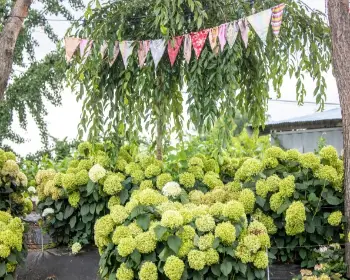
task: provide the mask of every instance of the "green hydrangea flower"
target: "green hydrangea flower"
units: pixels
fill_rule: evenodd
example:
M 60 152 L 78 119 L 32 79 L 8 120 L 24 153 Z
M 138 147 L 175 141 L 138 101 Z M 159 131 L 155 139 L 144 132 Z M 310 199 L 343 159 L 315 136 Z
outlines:
M 125 257 L 129 255 L 135 250 L 136 246 L 136 241 L 131 237 L 127 237 L 125 238 L 121 238 L 117 247 L 118 253 L 120 256 Z
M 156 247 L 157 243 L 156 237 L 154 231 L 149 231 L 147 232 L 143 232 L 139 234 L 135 237 L 136 245 L 136 249 L 142 254 L 148 254 L 154 251 Z
M 89 159 L 84 159 L 80 161 L 78 165 L 78 169 L 81 170 L 87 170 L 87 171 L 91 169 L 93 165 L 93 161 Z
M 167 277 L 171 280 L 180 280 L 184 271 L 185 265 L 183 261 L 177 257 L 175 256 L 171 256 L 167 258 L 167 259 L 164 266 L 164 272 Z
M 132 183 L 138 185 L 144 180 L 145 176 L 143 171 L 141 170 L 134 170 L 132 173 L 131 171 Z
M 204 176 L 204 172 L 202 168 L 199 166 L 191 166 L 188 168 L 188 172 L 193 174 L 197 180 L 202 180 Z
M 272 235 L 276 233 L 277 232 L 277 228 L 272 217 L 269 216 L 264 214 L 260 209 L 257 209 L 254 214 L 253 217 L 253 218 L 262 223 L 266 227 L 268 234 Z
M 320 158 L 315 155 L 315 154 L 310 152 L 310 153 L 301 154 L 300 159 L 299 159 L 302 166 L 302 167 L 311 169 L 315 171 L 316 170 L 320 167 Z
M 326 160 L 332 165 L 338 161 L 339 157 L 336 149 L 332 146 L 328 145 L 329 146 L 324 147 L 320 150 L 319 154 L 321 158 L 321 159 Z
M 268 265 L 268 256 L 266 252 L 264 251 L 259 251 L 256 255 L 254 259 L 253 265 L 257 268 L 260 269 L 266 269 Z
M 264 155 L 265 158 L 275 158 L 281 160 L 285 160 L 286 158 L 286 153 L 279 147 L 274 146 L 265 150 Z
M 88 181 L 89 181 L 89 177 L 88 172 L 87 170 L 82 170 L 78 172 L 75 176 L 75 185 L 78 186 L 82 186 L 87 185 Z
M 286 234 L 292 236 L 296 235 L 305 231 L 305 228 L 304 223 L 306 219 L 305 207 L 304 206 L 302 202 L 298 201 L 294 201 L 289 207 L 286 212 L 286 218 L 285 216 L 286 223 L 285 227 L 286 231 Z
M 217 218 L 221 216 L 223 211 L 223 208 L 224 204 L 220 202 L 218 202 L 214 203 L 214 204 L 210 206 L 209 211 L 210 215 L 212 215 L 212 216 Z
M 4 153 L 6 154 L 5 155 L 7 160 L 11 160 L 16 161 L 16 156 L 13 152 L 9 151 Z
M 218 224 L 215 229 L 215 237 L 219 238 L 222 243 L 226 246 L 231 246 L 235 240 L 236 238 L 236 230 L 234 226 L 229 222 L 223 222 L 219 224 Z
M 181 214 L 177 211 L 173 210 L 166 210 L 162 215 L 161 221 L 161 225 L 168 228 L 173 229 L 177 228 L 183 225 L 183 218 Z
M 187 259 L 188 257 L 188 261 L 190 268 L 191 268 L 198 271 L 203 269 L 204 268 L 206 264 L 206 259 L 205 261 L 206 256 L 204 252 L 196 250 L 191 250 L 188 254 Z
M 295 189 L 295 177 L 292 175 L 290 175 L 280 181 L 279 186 L 279 192 L 285 197 L 292 197 L 294 193 Z
M 148 189 L 152 189 L 154 188 L 152 180 L 143 180 L 140 185 L 140 190 L 144 190 L 150 188 Z
M 121 239 L 125 238 L 132 237 L 131 231 L 130 230 L 127 226 L 121 225 L 122 226 L 118 226 L 115 230 L 112 237 L 112 242 L 116 245 L 118 245 Z M 136 248 L 136 244 L 135 242 L 135 246 Z
M 119 280 L 133 280 L 134 278 L 134 273 L 132 269 L 128 268 L 126 264 L 125 263 L 121 263 L 120 267 L 117 269 L 116 278 Z
M 159 175 L 161 172 L 161 168 L 160 166 L 155 164 L 152 164 L 150 165 L 146 168 L 145 173 L 146 178 L 148 178 L 148 179 Z
M 300 161 L 301 153 L 296 149 L 291 149 L 286 151 L 286 159 L 292 161 L 298 162 Z
M 123 223 L 129 215 L 128 214 L 125 208 L 126 207 L 124 207 L 120 205 L 114 205 L 110 210 L 110 215 L 116 225 L 119 225 Z
M 283 194 L 279 192 L 274 194 L 273 194 L 270 199 L 270 207 L 272 211 L 277 212 L 277 211 L 281 206 L 284 203 L 285 199 Z
M 253 213 L 255 205 L 255 195 L 253 191 L 249 189 L 243 189 L 240 193 L 240 195 L 238 201 L 242 203 L 243 204 L 245 213 L 249 214 Z
M 205 251 L 205 261 L 207 266 L 210 266 L 219 263 L 219 254 L 215 249 L 211 248 L 209 250 Z
M 212 231 L 215 227 L 215 221 L 213 217 L 211 215 L 207 214 L 201 216 L 196 219 L 195 224 L 198 230 L 202 232 L 207 232 Z
M 68 200 L 69 204 L 74 208 L 77 208 L 80 200 L 80 193 L 78 192 L 74 192 L 70 194 L 69 193 Z
M 123 188 L 123 187 L 120 181 L 120 177 L 119 176 L 115 174 L 112 174 L 107 176 L 105 181 L 104 182 L 103 186 L 103 190 L 106 194 L 111 195 L 117 195 Z
M 207 185 L 210 189 L 213 189 L 217 187 L 223 187 L 224 185 L 222 181 L 218 178 L 216 174 L 215 175 L 211 173 L 207 173 L 204 175 L 203 182 L 203 183 Z
M 139 279 L 142 280 L 157 280 L 158 278 L 157 266 L 153 263 L 148 261 L 143 263 L 139 272 Z
M 11 160 L 8 160 L 4 163 L 2 168 L 1 171 L 1 175 L 5 176 L 9 176 L 13 178 L 15 178 L 20 171 L 19 168 L 18 163 L 17 165 L 16 161 L 9 159 Z
M 179 175 L 179 181 L 182 186 L 187 189 L 190 189 L 194 187 L 196 180 L 194 174 L 187 172 L 186 172 Z
M 228 218 L 234 222 L 240 222 L 241 218 L 244 217 L 245 217 L 245 213 L 243 204 L 241 202 L 235 201 L 230 201 L 224 205 L 223 212 L 223 216 Z
M 199 237 L 197 247 L 202 251 L 208 250 L 208 249 L 212 248 L 215 237 L 214 236 L 212 233 L 208 233 L 208 234 L 203 235 Z
M 171 182 L 173 179 L 171 175 L 172 174 L 167 173 L 163 173 L 158 176 L 157 175 L 156 185 L 158 189 L 162 190 L 162 189 L 166 183 Z
M 201 168 L 202 169 L 204 168 L 204 164 L 202 159 L 198 157 L 192 157 L 189 161 L 189 166 L 196 166 Z
M 203 196 L 204 198 L 204 193 L 198 190 L 194 190 L 189 193 L 189 200 L 193 203 L 197 204 L 201 204 L 202 202 Z
M 141 170 L 141 166 L 138 164 L 134 162 L 132 162 L 128 164 L 125 167 L 125 172 L 127 175 L 131 175 L 132 172 L 136 170 Z
M 116 162 L 116 170 L 123 172 L 125 171 L 125 168 L 127 164 L 128 164 L 126 160 L 122 158 L 119 158 Z
M 258 174 L 263 170 L 263 166 L 261 161 L 257 159 L 252 158 L 248 158 L 237 171 L 235 175 L 235 180 L 240 181 L 245 181 L 250 178 L 257 175 Z
M 208 159 L 210 160 L 205 160 L 204 163 L 204 168 L 203 168 L 205 172 L 210 172 L 210 171 L 212 172 L 219 173 L 219 165 L 216 160 L 212 159 Z
M 339 226 L 342 220 L 342 217 L 343 215 L 341 211 L 337 211 L 333 212 L 329 215 L 328 220 L 327 220 L 330 225 L 335 226 Z
M 86 157 L 90 155 L 91 155 L 92 149 L 92 144 L 88 142 L 83 142 L 78 145 L 78 150 L 79 154 Z

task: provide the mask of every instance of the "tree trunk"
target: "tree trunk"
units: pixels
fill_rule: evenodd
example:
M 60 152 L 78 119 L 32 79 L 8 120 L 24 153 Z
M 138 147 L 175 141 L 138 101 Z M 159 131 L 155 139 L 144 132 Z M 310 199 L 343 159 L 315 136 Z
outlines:
M 159 119 L 157 121 L 157 129 L 156 142 L 156 146 L 157 158 L 158 160 L 162 160 L 163 150 L 163 145 L 162 141 L 163 135 L 162 130 L 163 132 L 162 126 L 162 122 L 159 117 Z
M 18 36 L 21 30 L 23 21 L 28 15 L 29 8 L 33 0 L 17 0 L 14 5 L 12 9 L 10 17 L 8 18 L 0 35 L 0 100 L 4 99 L 5 92 L 8 82 L 12 68 L 14 52 L 15 47 Z
M 349 232 L 350 220 L 350 25 L 349 2 L 348 0 L 328 0 L 328 13 L 331 30 L 332 40 L 332 62 L 334 75 L 336 79 L 342 112 L 343 129 L 344 149 L 345 179 L 344 185 L 345 193 L 345 213 L 347 225 L 347 232 Z M 348 269 L 347 276 L 350 277 L 350 247 L 349 240 L 347 240 L 345 257 Z M 345 235 L 347 239 L 348 234 Z

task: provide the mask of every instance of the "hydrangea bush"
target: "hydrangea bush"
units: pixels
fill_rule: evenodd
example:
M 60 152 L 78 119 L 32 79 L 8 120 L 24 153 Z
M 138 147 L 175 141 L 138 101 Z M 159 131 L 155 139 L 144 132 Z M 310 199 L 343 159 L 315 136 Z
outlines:
M 130 200 L 125 206 L 117 205 L 111 207 L 111 212 L 97 220 L 95 227 L 95 242 L 101 254 L 100 271 L 102 279 L 109 279 L 130 280 L 135 278 L 140 280 L 161 279 L 179 280 L 184 279 L 230 279 L 234 277 L 238 279 L 265 279 L 265 270 L 268 264 L 267 250 L 270 246 L 270 241 L 266 227 L 261 223 L 257 221 L 248 222 L 244 204 L 231 198 L 227 203 L 214 204 L 210 206 L 205 204 L 185 203 L 180 202 L 181 190 L 176 182 L 163 186 L 164 194 L 154 189 L 149 188 L 134 191 Z
M 14 273 L 16 269 L 17 265 L 22 264 L 26 253 L 23 247 L 23 238 L 24 226 L 20 218 L 17 217 L 13 218 L 8 212 L 0 211 L 0 279 L 14 279 Z
M 9 211 L 12 215 L 17 216 L 23 216 L 31 212 L 33 208 L 33 204 L 29 197 L 27 190 L 28 181 L 26 175 L 21 171 L 19 166 L 17 163 L 15 154 L 11 152 L 6 152 L 0 148 L 0 210 Z

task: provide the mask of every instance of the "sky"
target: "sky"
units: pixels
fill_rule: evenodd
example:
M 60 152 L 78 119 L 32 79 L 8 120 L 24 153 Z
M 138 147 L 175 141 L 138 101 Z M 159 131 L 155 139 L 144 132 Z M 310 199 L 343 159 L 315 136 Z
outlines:
M 315 85 L 311 78 L 305 80 L 307 95 L 305 98 L 306 103 L 302 106 L 298 106 L 296 102 L 296 92 L 295 94 L 296 81 L 286 77 L 283 83 L 281 101 L 276 100 L 276 96 L 272 91 L 270 94 L 271 100 L 268 107 L 268 112 L 271 121 L 285 120 L 291 118 L 311 114 L 317 111 L 318 107 L 315 103 L 315 99 L 313 96 L 313 92 Z M 54 107 L 48 103 L 48 115 L 46 118 L 49 134 L 56 138 L 61 139 L 65 138 L 74 139 L 77 135 L 77 127 L 80 121 L 81 107 L 81 103 L 77 102 L 74 94 L 67 88 L 62 94 L 62 107 Z M 14 130 L 24 136 L 27 141 L 23 144 L 16 144 L 9 142 L 5 142 L 15 149 L 16 152 L 23 156 L 29 153 L 33 153 L 42 148 L 42 145 L 38 129 L 32 119 L 29 119 L 27 132 L 20 129 L 17 120 L 14 124 Z M 339 107 L 339 99 L 335 79 L 330 71 L 325 77 L 327 85 L 327 101 L 326 110 Z M 38 29 L 33 36 L 39 41 L 40 45 L 36 50 L 36 55 L 38 59 L 42 58 L 49 52 L 55 49 L 55 45 L 46 37 L 42 30 Z M 62 38 L 71 24 L 67 22 L 51 22 L 56 33 Z M 306 4 L 313 8 L 325 12 L 325 7 L 324 0 L 303 0 Z M 288 99 L 291 102 L 283 102 Z

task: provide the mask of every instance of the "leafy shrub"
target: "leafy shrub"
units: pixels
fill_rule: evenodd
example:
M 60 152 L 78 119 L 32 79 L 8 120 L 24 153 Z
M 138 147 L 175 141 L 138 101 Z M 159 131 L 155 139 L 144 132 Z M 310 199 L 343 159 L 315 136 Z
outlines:
M 17 216 L 22 216 L 31 212 L 33 208 L 33 204 L 32 203 L 27 192 L 27 188 L 28 182 L 26 175 L 20 170 L 19 166 L 16 161 L 16 157 L 14 153 L 10 152 L 6 152 L 0 149 L 0 210 L 9 211 L 12 215 Z
M 134 276 L 141 280 L 150 279 L 169 279 L 173 280 L 188 279 L 228 279 L 233 276 L 239 279 L 264 279 L 268 260 L 266 249 L 270 246 L 270 242 L 267 230 L 263 224 L 257 221 L 248 222 L 243 203 L 234 200 L 220 204 L 215 215 L 211 210 L 212 208 L 205 204 L 181 203 L 183 191 L 176 182 L 170 182 L 163 187 L 163 195 L 155 189 L 137 190 L 133 192 L 131 200 L 124 206 L 118 205 L 111 207 L 111 213 L 100 218 L 95 225 L 95 241 L 101 253 L 100 268 L 101 277 L 111 279 L 134 279 Z
M 22 264 L 24 259 L 25 253 L 25 248 L 23 248 L 23 238 L 24 226 L 21 220 L 17 217 L 13 218 L 8 212 L 0 211 L 0 279 L 13 279 L 14 272 L 18 264 Z

